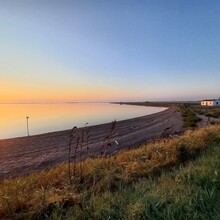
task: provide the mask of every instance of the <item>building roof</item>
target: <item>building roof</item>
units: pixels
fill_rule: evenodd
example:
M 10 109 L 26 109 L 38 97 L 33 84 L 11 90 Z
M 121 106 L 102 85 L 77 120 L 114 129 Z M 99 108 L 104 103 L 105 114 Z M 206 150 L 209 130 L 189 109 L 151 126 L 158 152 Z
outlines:
M 200 100 L 203 101 L 220 101 L 220 99 L 206 99 L 204 100 Z

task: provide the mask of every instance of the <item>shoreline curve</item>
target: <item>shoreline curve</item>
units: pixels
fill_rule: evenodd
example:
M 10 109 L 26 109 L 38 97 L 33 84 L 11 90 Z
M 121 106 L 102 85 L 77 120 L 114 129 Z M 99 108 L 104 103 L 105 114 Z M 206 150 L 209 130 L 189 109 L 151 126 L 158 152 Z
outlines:
M 71 130 L 65 130 L 63 131 L 58 131 L 30 136 L 5 139 L 0 140 L 0 182 L 1 180 L 29 174 L 35 171 L 42 171 L 68 161 L 68 148 L 67 146 L 71 132 Z M 170 107 L 160 112 L 135 118 L 118 121 L 117 120 L 115 133 L 111 140 L 113 145 L 108 150 L 107 154 L 109 155 L 113 154 L 122 149 L 128 149 L 153 140 L 175 134 L 183 131 L 181 114 L 176 107 Z M 89 156 L 99 156 L 100 154 L 102 143 L 110 128 L 111 123 L 87 126 L 90 137 L 88 142 L 89 146 Z M 82 158 L 86 158 L 87 153 L 85 148 L 82 152 Z M 80 134 L 84 128 L 78 128 L 75 135 Z

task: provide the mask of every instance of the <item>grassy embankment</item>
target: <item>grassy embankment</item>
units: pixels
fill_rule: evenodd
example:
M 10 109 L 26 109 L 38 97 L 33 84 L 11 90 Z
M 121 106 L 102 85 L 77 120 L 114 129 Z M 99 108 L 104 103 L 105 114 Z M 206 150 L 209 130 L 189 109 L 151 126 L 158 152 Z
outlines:
M 179 107 L 182 112 L 183 119 L 185 128 L 193 128 L 197 127 L 197 123 L 201 120 L 201 115 L 206 117 L 207 119 L 206 118 L 207 123 L 214 124 L 215 124 L 219 123 L 220 119 L 220 108 L 218 105 L 217 107 L 211 106 L 212 107 L 206 106 L 201 106 L 200 104 L 196 103 L 190 103 L 192 104 L 187 104 L 177 105 L 177 107 Z
M 104 158 L 88 159 L 83 162 L 83 172 L 81 173 L 81 163 L 76 163 L 76 172 L 71 185 L 69 182 L 67 165 L 62 165 L 49 171 L 39 173 L 35 173 L 26 177 L 22 177 L 12 180 L 6 180 L 0 184 L 0 215 L 2 218 L 17 219 L 35 218 L 42 219 L 46 218 L 55 219 L 220 219 L 220 213 L 220 126 L 215 125 L 198 130 L 188 132 L 184 135 L 165 140 L 144 145 L 139 148 L 127 151 L 123 151 L 109 158 Z
M 197 123 L 201 120 L 192 109 L 192 103 L 191 105 L 189 104 L 177 104 L 179 105 L 175 105 L 181 110 L 183 120 L 183 124 L 185 128 L 195 128 L 197 127 Z
M 220 118 L 220 107 L 218 106 L 210 106 L 212 107 L 206 106 L 196 105 L 192 105 L 191 107 L 193 111 L 194 111 L 198 114 L 208 116 L 206 117 Z

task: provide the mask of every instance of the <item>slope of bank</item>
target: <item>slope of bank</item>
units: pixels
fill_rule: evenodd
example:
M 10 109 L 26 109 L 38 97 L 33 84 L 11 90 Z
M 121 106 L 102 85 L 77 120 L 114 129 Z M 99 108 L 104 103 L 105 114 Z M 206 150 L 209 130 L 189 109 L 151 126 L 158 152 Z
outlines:
M 182 136 L 170 138 L 140 146 L 139 148 L 120 152 L 113 156 L 106 158 L 88 159 L 82 162 L 71 164 L 71 176 L 72 182 L 70 182 L 68 168 L 66 164 L 45 172 L 32 174 L 26 177 L 22 177 L 12 180 L 6 180 L 0 184 L 0 216 L 3 218 L 14 219 L 23 219 L 27 218 L 36 219 L 219 219 L 220 213 L 219 203 L 220 193 L 220 126 L 215 125 L 188 132 Z
M 68 130 L 66 131 L 55 132 L 39 135 L 2 140 L 0 140 L 0 181 L 6 178 L 10 178 L 21 175 L 25 175 L 34 171 L 44 170 L 57 165 L 68 160 L 68 142 L 72 131 Z M 149 141 L 181 132 L 182 132 L 182 121 L 181 114 L 175 107 L 171 107 L 164 111 L 154 114 L 132 119 L 117 122 L 116 125 L 115 133 L 111 138 L 111 148 L 108 149 L 107 154 L 113 154 L 121 149 L 134 147 Z M 101 148 L 104 139 L 109 130 L 111 124 L 104 124 L 95 126 L 88 127 L 89 133 L 88 145 L 89 151 L 89 155 L 87 155 L 87 151 L 85 148 L 81 153 L 81 158 L 85 158 L 87 156 L 96 156 L 100 155 Z M 78 134 L 82 133 L 83 128 L 76 130 Z

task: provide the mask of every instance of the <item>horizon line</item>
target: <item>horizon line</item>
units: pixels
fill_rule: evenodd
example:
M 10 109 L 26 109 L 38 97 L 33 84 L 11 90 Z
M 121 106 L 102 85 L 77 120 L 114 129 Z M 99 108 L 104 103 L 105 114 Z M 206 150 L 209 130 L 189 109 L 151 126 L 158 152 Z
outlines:
M 135 103 L 154 102 L 173 102 L 171 103 L 178 102 L 199 102 L 202 100 L 188 100 L 182 101 L 178 100 L 172 101 L 167 100 L 161 101 L 163 100 L 158 101 L 154 100 L 148 101 L 147 100 L 143 101 L 136 101 L 132 100 L 134 101 L 43 101 L 33 102 L 35 101 L 27 102 L 0 102 L 0 104 L 32 104 L 66 104 L 89 103 Z
M 34 102 L 36 101 L 33 101 L 29 102 L 0 102 L 0 104 L 65 104 L 63 103 L 67 104 L 82 103 L 109 103 L 112 101 L 40 101 Z

